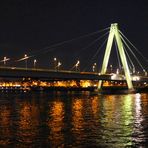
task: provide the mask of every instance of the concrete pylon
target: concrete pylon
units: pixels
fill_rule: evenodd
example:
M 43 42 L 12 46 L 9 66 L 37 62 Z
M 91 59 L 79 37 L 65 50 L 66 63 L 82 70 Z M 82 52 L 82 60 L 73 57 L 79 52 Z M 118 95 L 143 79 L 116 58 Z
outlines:
M 132 91 L 133 87 L 132 80 L 130 74 L 129 68 L 128 66 L 126 57 L 125 52 L 124 50 L 122 41 L 120 35 L 118 28 L 118 24 L 117 23 L 111 24 L 110 31 L 108 38 L 108 39 L 107 43 L 104 57 L 101 71 L 101 74 L 105 74 L 107 69 L 108 64 L 110 55 L 113 42 L 114 39 L 114 37 L 117 43 L 118 48 L 121 61 L 122 65 L 123 65 L 123 69 L 125 73 L 126 81 L 127 81 L 128 89 L 131 89 Z M 102 80 L 100 80 L 98 85 L 98 89 L 101 89 L 102 84 Z

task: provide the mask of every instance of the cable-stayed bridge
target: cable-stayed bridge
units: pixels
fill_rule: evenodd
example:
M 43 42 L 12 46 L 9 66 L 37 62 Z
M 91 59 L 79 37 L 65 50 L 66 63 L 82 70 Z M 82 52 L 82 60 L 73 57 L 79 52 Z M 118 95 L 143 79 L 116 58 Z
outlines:
M 126 82 L 127 87 L 132 90 L 134 87 L 134 83 L 140 83 L 147 87 L 148 80 L 147 71 L 147 65 L 148 61 L 146 57 L 136 48 L 118 28 L 118 24 L 114 23 L 115 24 L 111 24 L 111 27 L 103 29 L 103 30 L 95 32 L 73 39 L 56 44 L 49 47 L 44 48 L 35 52 L 31 54 L 25 54 L 22 58 L 14 60 L 5 56 L 1 62 L 3 64 L 0 69 L 0 75 L 1 79 L 6 78 L 31 78 L 31 79 L 48 81 L 50 80 L 54 81 L 58 81 L 58 80 L 62 81 L 75 80 L 73 81 L 87 80 L 98 81 L 97 86 L 100 90 L 103 84 L 102 81 L 109 81 Z M 80 69 L 81 60 L 77 60 L 73 66 L 67 70 L 61 69 L 63 63 L 55 57 L 53 59 L 53 68 L 49 70 L 41 67 L 37 66 L 38 62 L 37 58 L 41 55 L 54 51 L 61 46 L 68 44 L 76 40 L 95 35 L 98 33 L 106 31 L 107 30 L 109 31 L 105 33 L 98 38 L 94 40 L 86 46 L 81 49 L 78 53 L 82 52 L 82 55 L 86 53 L 87 56 L 87 51 L 90 47 L 92 50 L 92 46 L 102 39 L 107 35 L 108 36 L 98 48 L 97 46 L 97 51 L 93 52 L 92 58 L 85 59 L 86 66 L 82 69 Z M 111 54 L 111 50 L 113 46 L 116 50 L 116 59 L 114 58 L 115 62 L 116 60 L 116 69 L 112 67 L 115 67 L 112 63 L 109 58 Z M 20 68 L 15 65 L 20 62 L 24 62 L 24 67 Z M 137 53 L 145 63 L 144 66 L 140 61 L 136 54 Z M 105 53 L 103 54 L 99 51 L 106 45 Z M 33 66 L 29 68 L 29 60 L 33 60 Z M 100 60 L 98 59 L 100 52 L 102 59 Z M 88 71 L 85 69 L 91 65 Z M 90 50 L 88 54 L 92 54 Z M 68 65 L 71 64 L 69 60 Z M 98 66 L 101 65 L 99 70 Z M 141 72 L 138 70 L 141 69 Z M 139 67 L 137 71 L 137 67 Z M 11 62 L 11 67 L 10 65 Z

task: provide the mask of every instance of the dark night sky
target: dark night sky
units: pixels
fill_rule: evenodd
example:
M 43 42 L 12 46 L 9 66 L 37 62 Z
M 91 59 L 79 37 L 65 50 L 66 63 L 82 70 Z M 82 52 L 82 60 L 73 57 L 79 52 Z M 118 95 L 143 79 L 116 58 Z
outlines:
M 89 33 L 109 27 L 111 23 L 117 22 L 124 33 L 145 56 L 147 59 L 148 57 L 148 15 L 148 9 L 147 0 L 117 0 L 119 1 L 103 0 L 1 0 L 0 3 L 0 60 L 6 55 L 12 59 L 18 59 L 22 57 L 25 53 L 29 53 L 34 52 L 45 47 L 67 40 Z M 63 47 L 57 50 L 60 52 L 42 54 L 44 55 L 40 57 L 34 57 L 39 59 L 41 65 L 49 65 L 46 63 L 51 62 L 52 57 L 57 56 L 66 66 L 66 64 L 70 66 L 70 62 L 69 59 L 72 59 L 73 54 L 70 54 L 70 47 Z M 86 57 L 81 59 L 81 54 L 84 55 L 82 52 L 79 56 L 83 64 L 87 61 Z M 85 54 L 91 54 L 91 50 L 88 48 Z M 69 56 L 66 58 L 64 57 Z

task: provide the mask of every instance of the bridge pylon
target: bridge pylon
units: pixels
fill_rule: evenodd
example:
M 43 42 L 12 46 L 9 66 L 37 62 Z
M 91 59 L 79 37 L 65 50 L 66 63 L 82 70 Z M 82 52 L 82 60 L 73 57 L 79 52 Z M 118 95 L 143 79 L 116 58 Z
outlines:
M 132 81 L 131 77 L 128 64 L 127 65 L 127 61 L 125 53 L 123 46 L 123 45 L 120 35 L 118 27 L 118 24 L 117 23 L 111 24 L 110 31 L 108 38 L 108 39 L 107 43 L 104 57 L 101 71 L 101 74 L 105 74 L 106 73 L 109 60 L 110 55 L 113 42 L 114 39 L 114 37 L 117 43 L 118 48 L 121 61 L 125 75 L 128 87 L 128 89 L 131 89 L 132 91 L 133 87 Z M 98 85 L 98 89 L 101 89 L 102 85 L 102 80 L 100 80 Z

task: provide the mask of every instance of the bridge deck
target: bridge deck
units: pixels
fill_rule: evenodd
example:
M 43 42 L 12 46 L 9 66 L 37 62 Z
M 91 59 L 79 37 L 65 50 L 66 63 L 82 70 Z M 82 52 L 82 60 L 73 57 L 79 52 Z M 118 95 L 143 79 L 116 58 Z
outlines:
M 0 70 L 0 77 L 18 78 L 29 77 L 29 78 L 42 79 L 48 79 L 46 80 L 54 79 L 65 80 L 69 79 L 90 80 L 106 80 L 111 79 L 111 75 L 107 74 L 103 75 L 99 75 L 98 73 L 87 72 L 83 72 L 67 71 L 62 70 L 58 71 L 45 69 L 36 69 L 26 68 L 28 69 L 23 68 L 5 67 L 1 67 Z

